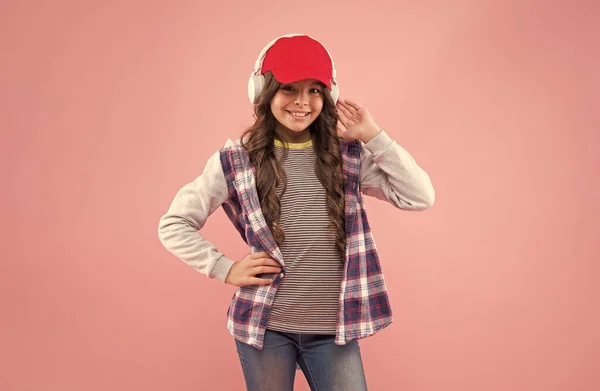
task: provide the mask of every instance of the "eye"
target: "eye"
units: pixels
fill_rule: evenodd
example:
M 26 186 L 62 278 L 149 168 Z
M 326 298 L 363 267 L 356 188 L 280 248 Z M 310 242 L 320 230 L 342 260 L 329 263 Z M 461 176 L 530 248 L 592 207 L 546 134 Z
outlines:
M 285 85 L 281 87 L 282 90 L 287 91 L 292 91 L 295 89 L 290 85 Z
M 318 88 L 314 88 L 309 92 L 313 93 L 320 94 L 322 93 L 322 90 Z

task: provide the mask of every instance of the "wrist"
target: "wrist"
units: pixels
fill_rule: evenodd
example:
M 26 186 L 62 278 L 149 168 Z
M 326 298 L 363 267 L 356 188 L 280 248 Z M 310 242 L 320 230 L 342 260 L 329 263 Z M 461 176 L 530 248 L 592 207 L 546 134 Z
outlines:
M 366 144 L 376 137 L 382 131 L 381 128 L 380 128 L 376 126 L 376 127 L 371 128 L 366 131 L 361 138 L 361 141 Z
M 215 278 L 223 282 L 227 282 L 226 279 L 230 277 L 231 269 L 233 268 L 234 262 L 223 255 L 216 261 L 212 271 L 211 272 L 210 277 Z

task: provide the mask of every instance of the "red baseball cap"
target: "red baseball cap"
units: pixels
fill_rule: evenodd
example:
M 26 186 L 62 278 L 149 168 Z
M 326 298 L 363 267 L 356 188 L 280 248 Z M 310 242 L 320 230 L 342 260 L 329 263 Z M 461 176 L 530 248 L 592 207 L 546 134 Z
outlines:
M 317 41 L 307 36 L 303 36 L 284 37 L 277 40 L 268 50 L 263 61 L 261 72 L 271 71 L 276 79 L 281 83 L 290 83 L 305 79 L 315 79 L 326 85 L 329 90 L 331 90 L 332 69 L 333 65 L 330 56 L 324 47 Z

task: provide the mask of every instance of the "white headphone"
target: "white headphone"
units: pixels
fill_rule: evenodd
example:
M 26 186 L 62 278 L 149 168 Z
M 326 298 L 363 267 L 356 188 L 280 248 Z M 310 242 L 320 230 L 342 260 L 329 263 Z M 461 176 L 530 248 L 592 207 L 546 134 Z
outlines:
M 255 65 L 254 70 L 250 76 L 248 84 L 248 95 L 250 102 L 254 104 L 257 97 L 264 87 L 265 79 L 261 72 L 263 61 L 268 50 L 281 38 L 300 36 L 308 36 L 304 34 L 286 34 L 275 39 L 265 46 L 259 55 Z M 339 96 L 339 86 L 336 77 L 336 72 L 333 59 L 325 47 L 332 64 L 331 96 L 335 104 Z M 312 37 L 308 37 L 313 39 Z

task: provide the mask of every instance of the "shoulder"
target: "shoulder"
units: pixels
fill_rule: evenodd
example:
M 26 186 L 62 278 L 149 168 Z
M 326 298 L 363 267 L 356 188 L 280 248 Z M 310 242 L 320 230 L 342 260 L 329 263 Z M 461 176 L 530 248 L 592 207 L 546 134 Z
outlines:
M 248 155 L 247 150 L 242 144 L 240 139 L 233 140 L 228 138 L 224 145 L 216 154 L 219 158 L 222 170 L 226 177 L 234 175 L 234 171 L 240 167 L 240 163 L 243 167 L 247 166 L 249 158 Z
M 233 140 L 231 139 L 227 139 L 224 145 L 220 150 L 221 151 L 228 150 L 232 150 L 239 149 L 243 148 L 241 144 L 241 139 L 237 139 Z
M 233 140 L 228 138 L 223 146 L 218 152 L 222 159 L 227 157 L 231 157 L 233 155 L 245 154 L 247 151 L 241 142 L 241 139 L 237 139 Z

